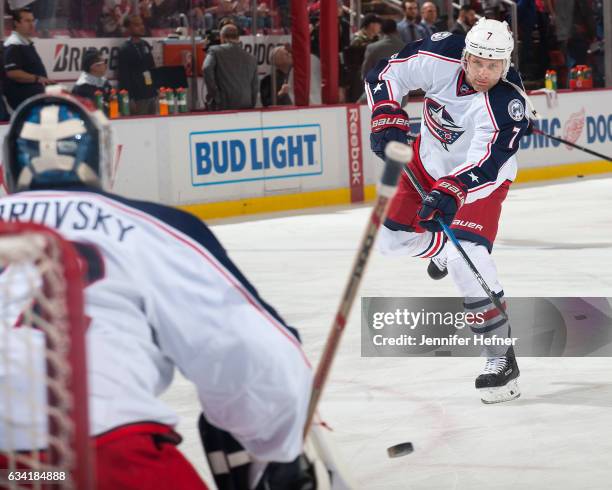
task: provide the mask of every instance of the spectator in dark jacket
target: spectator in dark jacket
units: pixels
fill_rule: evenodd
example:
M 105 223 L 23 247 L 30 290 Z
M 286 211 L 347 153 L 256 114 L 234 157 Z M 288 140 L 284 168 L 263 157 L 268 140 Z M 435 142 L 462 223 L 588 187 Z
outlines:
M 47 78 L 47 73 L 42 61 L 35 48 L 31 38 L 35 31 L 35 21 L 34 16 L 29 8 L 16 9 L 12 14 L 14 30 L 4 43 L 4 67 L 6 75 L 4 86 L 4 92 L 10 106 L 14 109 L 23 101 L 37 94 L 44 92 L 44 86 L 54 83 Z
M 476 21 L 476 15 L 474 9 L 469 5 L 464 5 L 460 8 L 457 20 L 451 31 L 453 34 L 466 35 Z
M 293 105 L 289 88 L 289 77 L 292 67 L 292 54 L 286 46 L 278 46 L 273 51 L 271 56 L 272 68 L 276 70 L 275 74 L 276 92 L 276 102 L 274 99 L 272 88 L 273 82 L 271 73 L 261 80 L 261 99 L 262 105 L 266 107 L 272 105 Z
M 429 1 L 422 3 L 421 10 L 421 21 L 420 25 L 424 38 L 426 39 L 430 38 L 433 33 L 437 32 L 436 23 L 438 17 L 437 8 L 435 4 Z
M 392 19 L 386 19 L 382 21 L 381 35 L 379 40 L 367 45 L 361 73 L 363 79 L 368 71 L 376 65 L 378 61 L 384 58 L 388 58 L 399 51 L 405 46 L 398 32 L 396 22 Z
M 257 74 L 257 63 L 256 58 L 241 47 L 239 41 L 239 32 L 238 27 L 232 24 L 227 24 L 220 31 L 221 44 L 209 47 L 204 63 L 203 71 L 207 92 L 207 106 L 209 110 L 247 109 L 255 106 L 259 89 L 259 82 Z
M 119 88 L 128 90 L 130 100 L 130 108 L 131 114 L 137 115 L 156 114 L 156 90 L 154 85 L 152 72 L 155 67 L 151 46 L 142 37 L 146 31 L 142 18 L 138 15 L 132 15 L 125 20 L 125 26 L 131 37 L 120 47 L 118 57 L 118 68 Z
M 349 47 L 343 51 L 343 56 L 345 69 L 346 93 L 346 102 L 353 102 L 357 101 L 364 91 L 364 86 L 361 71 L 365 56 L 365 52 L 367 45 L 378 40 L 382 22 L 381 18 L 373 14 L 367 14 L 362 21 L 361 28 L 355 35 Z
M 0 64 L 0 122 L 5 122 L 9 120 L 10 116 L 4 100 L 4 90 L 3 85 L 5 78 L 4 64 Z M 3 59 L 3 54 L 4 48 L 3 44 L 0 44 L 0 60 Z
M 403 4 L 405 15 L 404 19 L 399 22 L 397 26 L 398 32 L 404 43 L 414 42 L 423 38 L 423 34 L 421 26 L 417 24 L 418 12 L 418 4 L 416 0 L 408 0 L 403 2 Z
M 78 96 L 86 98 L 95 103 L 95 95 L 97 91 L 102 92 L 103 100 L 105 108 L 108 107 L 110 93 L 112 88 L 109 81 L 105 77 L 107 69 L 107 61 L 96 48 L 91 48 L 86 50 L 83 56 L 82 67 L 82 73 L 73 88 L 72 93 Z

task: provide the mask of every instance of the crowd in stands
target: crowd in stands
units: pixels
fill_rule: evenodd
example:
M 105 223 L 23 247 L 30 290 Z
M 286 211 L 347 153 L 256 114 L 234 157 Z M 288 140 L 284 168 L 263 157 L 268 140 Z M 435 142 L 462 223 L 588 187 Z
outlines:
M 22 102 L 31 97 L 44 92 L 44 86 L 57 83 L 48 78 L 47 72 L 32 40 L 35 32 L 36 19 L 33 10 L 26 6 L 12 10 L 12 33 L 3 44 L 2 84 L 0 88 L 0 120 L 5 121 L 9 118 L 5 100 L 11 110 L 15 110 Z M 128 91 L 130 99 L 130 113 L 137 115 L 155 114 L 157 110 L 157 91 L 153 79 L 154 62 L 151 45 L 143 39 L 145 32 L 143 18 L 137 14 L 132 14 L 123 19 L 122 24 L 129 36 L 119 49 L 117 70 L 118 74 L 117 89 Z M 72 90 L 77 95 L 90 99 L 92 103 L 97 104 L 97 93 L 101 94 L 101 103 L 108 107 L 112 87 L 106 78 L 107 60 L 95 47 L 84 51 L 81 67 L 82 71 Z
M 141 38 L 151 35 L 155 29 L 172 29 L 182 25 L 189 16 L 210 42 L 204 68 L 204 79 L 208 94 L 206 104 L 208 110 L 253 108 L 259 99 L 263 106 L 293 104 L 291 46 L 278 46 L 271 55 L 272 73 L 259 82 L 255 58 L 241 49 L 238 37 L 252 32 L 253 5 L 249 0 L 5 0 L 6 9 L 28 8 L 27 15 L 12 18 L 6 30 L 11 35 L 4 41 L 4 95 L 12 108 L 25 92 L 40 92 L 49 81 L 43 65 L 31 41 L 31 37 L 42 37 L 64 27 L 75 32 L 94 32 L 103 37 L 127 37 L 119 55 L 118 86 L 129 90 L 134 113 L 149 114 L 155 111 L 155 93 L 150 72 L 155 69 L 151 54 L 151 46 Z M 515 0 L 517 5 L 520 69 L 527 88 L 541 88 L 546 70 L 553 68 L 558 72 L 558 87 L 567 88 L 568 70 L 576 65 L 591 65 L 595 87 L 604 86 L 603 35 L 603 0 Z M 354 33 L 355 13 L 350 10 L 348 0 L 337 0 L 341 102 L 364 101 L 363 77 L 378 61 L 399 51 L 405 44 L 449 29 L 449 20 L 441 8 L 447 3 L 440 0 L 405 0 L 399 8 L 396 3 L 379 0 L 363 0 L 363 14 Z M 512 11 L 502 0 L 462 0 L 460 9 L 454 11 L 451 26 L 452 33 L 465 35 L 481 15 L 509 21 Z M 256 11 L 258 28 L 274 33 L 289 33 L 290 0 L 258 1 Z M 320 94 L 316 94 L 319 83 L 319 32 L 320 0 L 307 0 L 306 5 L 310 21 L 313 80 L 311 91 L 311 103 L 320 102 Z M 90 53 L 92 71 L 85 69 L 81 79 L 106 87 L 99 53 Z M 239 86 L 227 91 L 229 80 L 237 79 Z M 272 26 L 281 26 L 281 31 L 268 31 Z M 231 94 L 239 91 L 245 92 L 243 98 Z M 4 117 L 4 108 L 0 105 L 0 117 Z
M 546 71 L 551 68 L 558 72 L 559 88 L 566 88 L 568 70 L 575 65 L 588 65 L 593 68 L 594 86 L 599 87 L 604 85 L 603 33 L 603 0 L 514 0 L 517 6 L 519 67 L 527 88 L 542 88 Z M 363 0 L 362 5 L 363 16 L 358 31 L 351 35 L 348 28 L 351 12 L 339 1 L 339 39 L 341 55 L 341 96 L 343 101 L 352 102 L 363 100 L 363 74 L 376 63 L 372 60 L 380 53 L 386 53 L 398 46 L 398 39 L 405 43 L 427 37 L 436 32 L 449 30 L 448 16 L 444 14 L 445 1 L 409 0 L 401 2 L 401 10 L 393 3 L 380 0 Z M 480 16 L 511 22 L 512 10 L 508 4 L 499 0 L 462 0 L 460 9 L 454 11 L 451 32 L 462 35 L 466 34 Z M 311 23 L 313 52 L 318 53 L 318 25 L 319 1 L 310 1 L 309 8 Z
M 255 107 L 260 99 L 262 106 L 294 104 L 290 88 L 292 65 L 291 49 L 289 45 L 278 46 L 271 52 L 270 61 L 273 72 L 260 82 L 256 57 L 241 48 L 240 36 L 243 31 L 239 19 L 229 16 L 219 21 L 220 33 L 219 43 L 209 44 L 203 67 L 204 82 L 206 89 L 206 109 L 213 111 L 233 109 L 247 109 Z M 46 69 L 33 42 L 36 32 L 36 18 L 32 8 L 27 7 L 12 9 L 11 34 L 4 43 L 2 85 L 0 89 L 0 120 L 7 121 L 9 112 L 4 104 L 5 99 L 10 110 L 14 110 L 26 99 L 44 91 L 44 86 L 55 82 L 47 77 Z M 155 66 L 151 44 L 144 39 L 147 29 L 141 10 L 118 18 L 122 31 L 127 37 L 119 48 L 116 71 L 118 76 L 113 88 L 119 91 L 125 90 L 129 95 L 129 113 L 133 115 L 145 115 L 156 114 L 158 110 L 158 87 L 155 79 L 160 69 Z M 108 111 L 112 87 L 107 78 L 108 60 L 96 48 L 89 48 L 84 52 L 81 64 L 82 71 L 72 90 L 76 94 L 85 98 Z M 313 97 L 313 103 L 320 103 L 320 98 Z M 315 91 L 320 81 L 312 84 Z
M 68 35 L 72 37 L 122 37 L 126 35 L 124 24 L 126 18 L 131 15 L 140 15 L 145 25 L 145 35 L 164 35 L 169 31 L 184 25 L 189 21 L 202 33 L 218 29 L 219 20 L 230 17 L 243 33 L 253 32 L 253 9 L 251 0 L 60 0 L 4 0 L 6 11 L 24 7 L 31 8 L 37 19 L 37 35 L 41 37 L 51 37 L 55 35 Z M 269 0 L 257 2 L 256 10 L 257 28 L 261 31 L 281 33 L 289 32 L 289 18 L 290 0 Z

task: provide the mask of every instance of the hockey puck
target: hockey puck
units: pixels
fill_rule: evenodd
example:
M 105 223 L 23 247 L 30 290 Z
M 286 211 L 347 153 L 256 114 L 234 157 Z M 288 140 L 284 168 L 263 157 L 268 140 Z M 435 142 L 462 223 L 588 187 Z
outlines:
M 413 452 L 414 450 L 413 446 L 411 442 L 406 442 L 398 444 L 392 446 L 387 449 L 388 456 L 391 458 L 395 458 L 404 456 L 409 454 Z

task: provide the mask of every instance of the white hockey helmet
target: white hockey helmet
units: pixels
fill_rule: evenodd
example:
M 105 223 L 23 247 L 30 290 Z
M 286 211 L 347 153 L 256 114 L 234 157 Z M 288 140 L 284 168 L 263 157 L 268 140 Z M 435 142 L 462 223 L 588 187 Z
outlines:
M 491 19 L 481 18 L 468 32 L 465 39 L 465 48 L 463 52 L 463 61 L 465 64 L 467 53 L 486 59 L 498 59 L 505 60 L 502 78 L 505 78 L 510 66 L 511 55 L 514 48 L 514 38 L 506 21 L 502 22 Z

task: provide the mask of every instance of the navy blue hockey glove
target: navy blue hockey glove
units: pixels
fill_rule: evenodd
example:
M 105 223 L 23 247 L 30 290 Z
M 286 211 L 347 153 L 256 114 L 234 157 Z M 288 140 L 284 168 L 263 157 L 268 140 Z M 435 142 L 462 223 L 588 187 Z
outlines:
M 432 232 L 438 232 L 442 231 L 442 227 L 435 218 L 439 216 L 446 225 L 450 226 L 457 212 L 465 202 L 467 191 L 466 186 L 458 179 L 454 177 L 448 176 L 437 180 L 429 194 L 423 199 L 421 207 L 417 213 L 420 219 L 419 224 L 425 229 Z
M 372 151 L 379 157 L 384 160 L 384 151 L 386 144 L 392 141 L 396 141 L 407 144 L 407 134 L 409 131 L 409 119 L 407 113 L 394 101 L 384 101 L 376 104 L 373 108 L 371 123 L 371 130 L 370 141 Z

